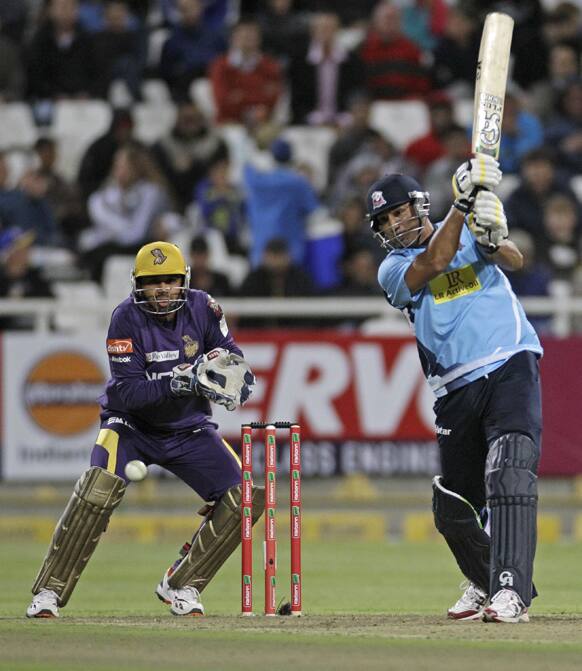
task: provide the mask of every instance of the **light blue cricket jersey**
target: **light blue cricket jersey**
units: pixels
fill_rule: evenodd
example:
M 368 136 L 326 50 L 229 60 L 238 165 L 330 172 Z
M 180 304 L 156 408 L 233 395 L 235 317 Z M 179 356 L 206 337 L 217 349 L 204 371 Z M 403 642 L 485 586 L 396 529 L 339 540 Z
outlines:
M 510 357 L 520 351 L 528 350 L 541 355 L 543 351 L 537 335 L 528 320 L 504 273 L 479 248 L 468 228 L 463 226 L 460 247 L 445 272 L 433 279 L 412 296 L 403 277 L 414 258 L 425 248 L 402 249 L 391 251 L 379 267 L 378 279 L 390 304 L 403 311 L 414 329 L 424 374 L 436 396 L 441 396 L 489 373 L 499 367 Z

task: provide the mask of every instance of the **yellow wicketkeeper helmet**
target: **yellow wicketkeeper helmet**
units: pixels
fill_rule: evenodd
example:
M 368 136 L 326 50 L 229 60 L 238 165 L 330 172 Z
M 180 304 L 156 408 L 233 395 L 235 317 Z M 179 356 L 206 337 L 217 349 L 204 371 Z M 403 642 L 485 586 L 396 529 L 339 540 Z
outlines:
M 168 242 L 159 241 L 146 244 L 137 253 L 131 277 L 133 301 L 145 311 L 154 314 L 165 314 L 177 311 L 186 302 L 190 281 L 190 267 L 186 263 L 181 251 L 176 245 Z M 164 309 L 157 305 L 156 295 L 145 298 L 144 290 L 139 285 L 139 280 L 148 277 L 159 277 L 173 276 L 183 276 L 180 297 L 175 299 Z

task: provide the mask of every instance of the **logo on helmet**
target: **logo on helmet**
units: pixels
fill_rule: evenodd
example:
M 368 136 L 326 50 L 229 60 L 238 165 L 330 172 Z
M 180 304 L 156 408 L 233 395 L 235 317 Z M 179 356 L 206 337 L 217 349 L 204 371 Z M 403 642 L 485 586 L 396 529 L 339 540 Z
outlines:
M 164 263 L 167 259 L 167 258 L 159 248 L 156 248 L 152 250 L 151 249 L 151 253 L 154 257 L 154 265 L 160 265 Z
M 378 209 L 377 208 L 387 204 L 387 202 L 384 197 L 382 191 L 374 191 L 371 196 L 372 205 L 373 209 Z

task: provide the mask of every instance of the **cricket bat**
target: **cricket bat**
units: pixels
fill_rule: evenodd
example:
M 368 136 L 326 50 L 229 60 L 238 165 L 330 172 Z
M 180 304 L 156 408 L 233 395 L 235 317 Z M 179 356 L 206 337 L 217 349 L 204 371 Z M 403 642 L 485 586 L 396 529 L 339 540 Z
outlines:
M 482 34 L 476 73 L 474 103 L 472 149 L 473 153 L 483 153 L 498 158 L 501 139 L 501 132 L 509 63 L 511 43 L 514 23 L 513 19 L 507 14 L 495 12 L 487 14 Z

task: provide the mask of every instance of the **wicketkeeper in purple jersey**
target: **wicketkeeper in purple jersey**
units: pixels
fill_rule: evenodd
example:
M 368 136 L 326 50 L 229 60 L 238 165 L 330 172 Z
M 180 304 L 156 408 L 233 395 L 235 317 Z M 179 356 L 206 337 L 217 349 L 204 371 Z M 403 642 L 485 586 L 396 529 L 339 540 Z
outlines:
M 177 615 L 203 615 L 200 593 L 240 542 L 241 475 L 239 458 L 217 432 L 217 425 L 212 420 L 211 401 L 232 410 L 249 398 L 256 380 L 229 331 L 220 306 L 205 292 L 189 288 L 190 272 L 178 247 L 164 241 L 144 245 L 136 255 L 131 295 L 113 311 L 107 339 L 111 377 L 101 398 L 101 427 L 92 452 L 90 468 L 82 474 L 56 528 L 46 556 L 32 589 L 34 597 L 27 611 L 27 617 L 58 617 L 58 606 L 65 606 L 114 509 L 119 505 L 128 485 L 124 467 L 131 460 L 160 465 L 178 476 L 208 503 L 201 512 L 205 518 L 191 541 L 183 546 L 180 557 L 165 573 L 154 593 Z M 264 506 L 264 489 L 253 487 L 253 522 L 261 516 Z

